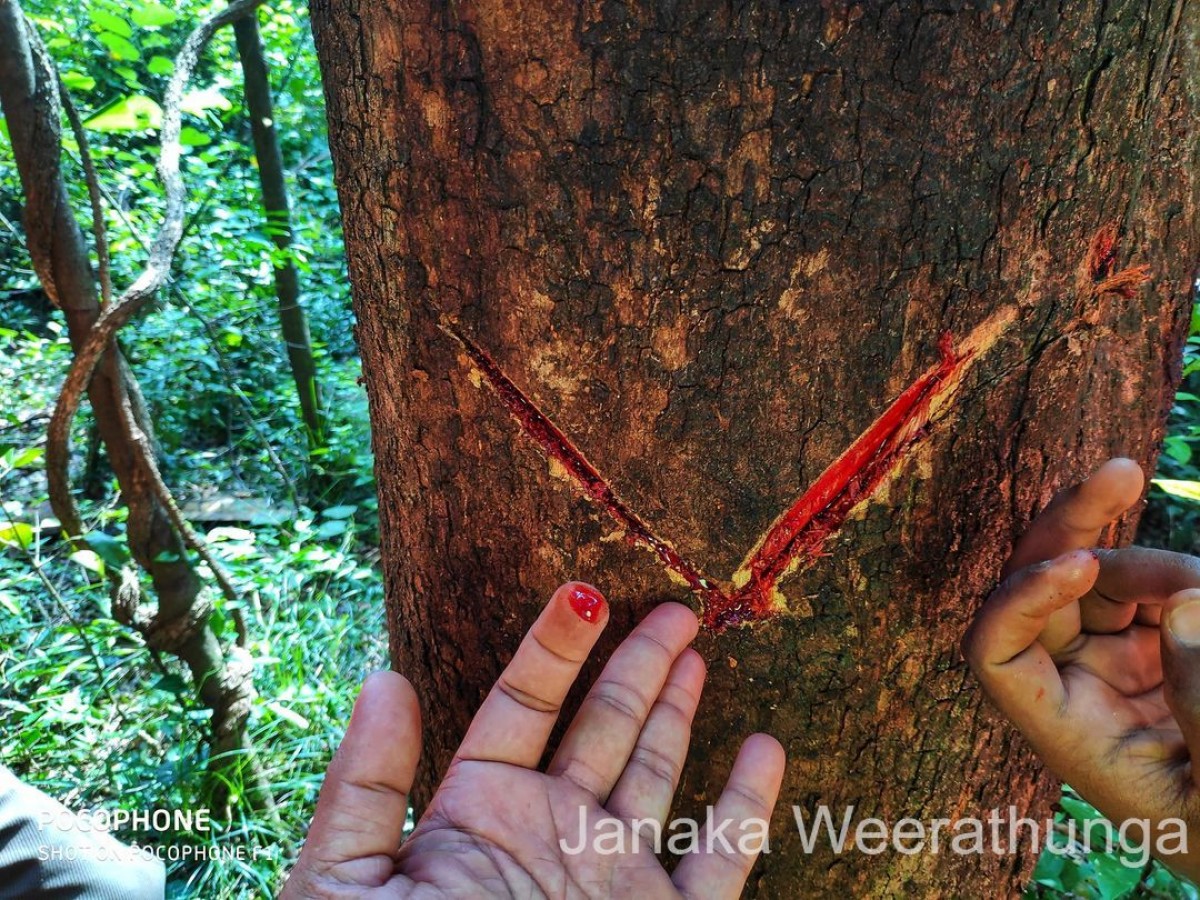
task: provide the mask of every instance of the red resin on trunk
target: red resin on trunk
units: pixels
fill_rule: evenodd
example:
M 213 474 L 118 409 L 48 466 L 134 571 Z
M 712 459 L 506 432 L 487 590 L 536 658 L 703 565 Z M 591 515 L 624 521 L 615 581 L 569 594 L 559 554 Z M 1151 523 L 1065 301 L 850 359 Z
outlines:
M 602 614 L 605 602 L 598 592 L 586 586 L 575 586 L 571 591 L 569 598 L 569 604 L 578 617 L 588 623 L 594 623 L 598 621 Z
M 816 482 L 774 523 L 740 571 L 749 575 L 742 587 L 728 591 L 701 573 L 622 501 L 604 477 L 481 347 L 464 334 L 453 322 L 442 319 L 441 328 L 457 341 L 524 433 L 550 459 L 558 463 L 583 493 L 602 506 L 623 530 L 628 540 L 653 552 L 667 569 L 680 578 L 701 600 L 703 625 L 713 630 L 760 621 L 783 611 L 774 593 L 779 579 L 820 559 L 825 542 L 842 528 L 851 511 L 879 487 L 910 448 L 928 432 L 932 402 L 972 354 L 956 352 L 947 333 L 938 344 L 942 359 L 902 392 L 853 444 L 819 476 Z M 572 609 L 586 621 L 595 621 L 604 602 L 596 595 L 577 589 L 571 600 Z
M 1101 228 L 1093 238 L 1088 252 L 1087 261 L 1088 273 L 1095 286 L 1093 293 L 1095 297 L 1108 293 L 1113 293 L 1125 299 L 1133 299 L 1141 287 L 1151 279 L 1151 266 L 1144 264 L 1137 265 L 1113 272 L 1118 252 L 1117 227 L 1110 224 Z
M 559 463 L 586 495 L 601 505 L 622 528 L 628 539 L 652 551 L 668 569 L 675 573 L 707 603 L 721 593 L 716 587 L 668 543 L 653 533 L 647 523 L 629 509 L 599 472 L 570 441 L 507 376 L 489 355 L 451 323 L 443 323 L 443 329 L 459 342 L 475 367 L 486 380 L 526 435 L 538 445 L 549 458 Z
M 733 594 L 705 607 L 705 624 L 713 629 L 769 616 L 774 606 L 773 593 L 779 579 L 793 567 L 806 567 L 819 558 L 825 541 L 842 528 L 848 515 L 859 502 L 873 494 L 910 447 L 925 434 L 932 397 L 968 358 L 955 352 L 948 333 L 939 341 L 940 362 L 910 385 L 841 456 L 834 461 L 771 528 L 743 569 L 749 572 L 749 581 Z

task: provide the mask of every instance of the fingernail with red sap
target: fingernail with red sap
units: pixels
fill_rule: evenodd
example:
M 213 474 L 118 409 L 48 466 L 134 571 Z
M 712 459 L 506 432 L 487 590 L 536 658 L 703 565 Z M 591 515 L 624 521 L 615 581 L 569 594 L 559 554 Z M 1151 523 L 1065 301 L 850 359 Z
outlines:
M 605 600 L 595 589 L 585 585 L 577 585 L 572 588 L 569 598 L 570 605 L 578 617 L 589 623 L 594 623 L 598 621 L 603 613 Z

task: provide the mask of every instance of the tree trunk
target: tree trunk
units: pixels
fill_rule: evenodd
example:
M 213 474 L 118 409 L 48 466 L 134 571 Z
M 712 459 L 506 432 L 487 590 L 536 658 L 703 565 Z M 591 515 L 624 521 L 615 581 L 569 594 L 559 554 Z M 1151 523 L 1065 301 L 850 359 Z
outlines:
M 268 70 L 258 27 L 256 10 L 233 25 L 244 78 L 244 91 L 263 194 L 263 204 L 270 238 L 283 256 L 273 267 L 280 325 L 310 447 L 317 448 L 325 445 L 324 416 L 308 325 L 300 299 L 299 274 L 290 253 L 293 235 L 281 151 L 275 126 Z
M 424 697 L 428 759 L 416 798 L 424 801 L 488 687 L 555 584 L 572 577 L 596 582 L 613 602 L 608 649 L 655 603 L 692 600 L 711 627 L 699 643 L 711 670 L 680 795 L 685 811 L 712 802 L 742 736 L 761 728 L 782 739 L 790 760 L 771 845 L 748 889 L 753 896 L 994 896 L 1010 889 L 1032 864 L 1032 855 L 865 854 L 801 851 L 788 804 L 887 819 L 980 816 L 999 806 L 1043 816 L 1056 789 L 1015 733 L 989 711 L 960 659 L 957 641 L 1025 522 L 1057 490 L 1116 453 L 1153 467 L 1188 317 L 1198 240 L 1193 48 L 1198 7 L 1174 2 L 958 5 L 664 2 L 316 0 L 313 4 L 374 435 L 393 657 Z
M 149 646 L 176 654 L 190 669 L 200 700 L 213 711 L 211 751 L 218 758 L 212 767 L 214 795 L 224 797 L 229 786 L 246 780 L 251 801 L 260 805 L 271 803 L 244 732 L 253 694 L 249 661 L 229 659 L 208 623 L 208 605 L 200 597 L 201 584 L 186 549 L 156 493 L 145 457 L 139 451 L 121 409 L 125 406 L 152 443 L 153 430 L 132 374 L 114 341 L 88 384 L 87 394 L 96 425 L 128 510 L 127 543 L 135 562 L 150 576 L 158 608 L 153 617 L 134 615 L 140 590 L 135 579 L 122 583 L 117 572 L 114 597 L 123 596 L 132 624 L 140 625 Z M 15 0 L 0 0 L 0 98 L 25 196 L 24 218 L 30 256 L 44 291 L 64 314 L 71 344 L 76 351 L 82 346 L 100 313 L 99 298 L 84 238 L 70 205 L 61 170 L 60 122 L 55 75 L 39 64 L 22 10 Z M 235 780 L 237 769 L 247 772 Z M 114 616 L 120 606 L 114 599 Z

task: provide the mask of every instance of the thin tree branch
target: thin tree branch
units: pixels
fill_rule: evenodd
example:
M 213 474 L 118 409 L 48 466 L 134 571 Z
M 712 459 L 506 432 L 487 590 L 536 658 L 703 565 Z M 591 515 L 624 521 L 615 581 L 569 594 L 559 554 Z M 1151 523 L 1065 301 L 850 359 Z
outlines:
M 54 73 L 61 105 L 67 116 L 78 146 L 92 213 L 92 226 L 98 263 L 98 272 L 103 304 L 108 305 L 112 299 L 111 264 L 98 176 L 90 150 L 90 145 L 81 119 L 62 80 L 59 72 L 55 66 Z M 29 29 L 39 43 L 39 53 L 46 54 L 44 46 L 40 44 L 40 37 L 34 29 Z
M 216 30 L 259 6 L 265 0 L 238 0 L 206 20 L 189 35 L 175 61 L 175 69 L 166 89 L 163 106 L 162 147 L 157 169 L 166 192 L 166 208 L 159 234 L 152 245 L 144 271 L 117 299 L 105 307 L 76 355 L 61 392 L 48 431 L 46 462 L 51 499 L 64 528 L 69 534 L 77 534 L 80 527 L 79 513 L 69 486 L 69 449 L 70 427 L 81 401 L 82 395 L 110 340 L 154 295 L 168 277 L 172 260 L 182 234 L 185 194 L 179 168 L 180 155 L 181 103 L 184 89 L 198 61 L 201 51 Z
M 224 567 L 209 550 L 206 543 L 188 523 L 161 474 L 154 446 L 139 421 L 138 411 L 133 408 L 134 399 L 127 390 L 118 405 L 130 440 L 144 458 L 146 472 L 150 478 L 152 488 L 184 543 L 207 563 L 223 595 L 230 604 L 230 611 L 235 623 L 239 646 L 246 646 L 248 634 L 239 595 Z M 77 141 L 90 200 L 102 295 L 106 306 L 110 303 L 112 296 L 110 261 L 99 182 L 83 124 L 56 69 L 54 73 L 61 101 Z M 38 52 L 45 53 L 44 46 Z
M 212 323 L 201 314 L 176 283 L 172 282 L 169 287 L 173 295 L 201 325 L 204 330 L 214 357 L 222 374 L 226 386 L 238 402 L 239 408 L 246 423 L 258 438 L 273 467 L 279 475 L 293 507 L 298 510 L 300 505 L 294 481 L 256 417 L 251 402 L 239 385 L 224 356 Z M 148 251 L 148 244 L 122 209 L 112 199 L 101 185 L 100 190 L 125 225 L 131 236 L 144 250 Z M 51 415 L 45 414 L 41 419 L 48 419 Z
M 230 611 L 235 623 L 239 646 L 245 646 L 248 638 L 246 624 L 241 610 L 240 597 L 226 570 L 187 521 L 162 477 L 157 465 L 156 455 L 149 438 L 138 422 L 127 393 L 119 405 L 126 429 L 132 441 L 142 453 L 154 492 L 186 546 L 195 552 L 208 564 L 223 595 L 230 606 Z

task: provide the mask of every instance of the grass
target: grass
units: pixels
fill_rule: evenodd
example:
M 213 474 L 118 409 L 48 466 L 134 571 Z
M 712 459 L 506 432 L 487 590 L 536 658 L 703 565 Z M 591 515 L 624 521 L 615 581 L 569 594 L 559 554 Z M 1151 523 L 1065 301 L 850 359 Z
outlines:
M 208 806 L 203 790 L 208 712 L 195 701 L 187 673 L 175 659 L 150 652 L 136 635 L 109 618 L 102 554 L 74 553 L 50 529 L 37 528 L 44 496 L 40 449 L 35 445 L 6 450 L 0 458 L 0 652 L 0 759 L 20 776 L 75 809 L 196 811 Z M 258 692 L 248 728 L 278 805 L 279 818 L 241 813 L 205 828 L 119 831 L 125 842 L 157 846 L 169 868 L 169 897 L 219 899 L 273 896 L 305 833 L 325 769 L 343 731 L 360 683 L 368 672 L 387 665 L 383 595 L 373 547 L 376 532 L 374 503 L 367 499 L 303 513 L 285 526 L 222 524 L 207 529 L 208 541 L 242 590 L 250 637 L 247 648 Z M 108 501 L 88 504 L 84 510 L 96 533 L 108 535 L 118 555 L 123 539 L 123 515 Z M 59 362 L 58 337 L 24 334 L 30 353 Z M 214 590 L 214 629 L 231 640 L 233 625 L 224 602 Z M 27 410 L 43 400 L 24 378 L 19 399 Z M 347 363 L 342 392 L 352 389 L 356 366 Z M 362 404 L 342 403 L 341 410 L 364 416 Z M 0 396 L 0 408 L 14 409 L 13 394 Z

